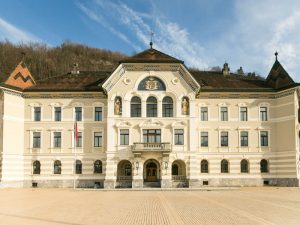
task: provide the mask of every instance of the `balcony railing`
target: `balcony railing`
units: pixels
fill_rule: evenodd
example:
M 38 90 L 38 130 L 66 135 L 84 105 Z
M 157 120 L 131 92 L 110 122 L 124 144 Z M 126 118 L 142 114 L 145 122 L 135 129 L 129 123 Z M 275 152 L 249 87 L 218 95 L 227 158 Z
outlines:
M 132 146 L 132 152 L 152 152 L 171 152 L 171 144 L 169 143 L 164 142 L 162 143 L 134 143 Z
M 172 180 L 177 181 L 185 181 L 186 180 L 186 176 L 184 175 L 172 175 Z
M 117 181 L 131 181 L 132 180 L 132 176 L 117 176 Z

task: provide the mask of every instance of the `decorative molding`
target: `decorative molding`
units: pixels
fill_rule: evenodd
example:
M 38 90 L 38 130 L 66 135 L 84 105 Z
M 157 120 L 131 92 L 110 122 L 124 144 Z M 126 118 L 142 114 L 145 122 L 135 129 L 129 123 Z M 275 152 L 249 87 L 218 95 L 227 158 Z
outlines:
M 117 123 L 114 125 L 118 128 L 129 128 L 133 125 L 127 121 L 121 121 Z
M 162 122 L 152 118 L 152 119 L 147 120 L 143 122 L 138 126 L 141 128 L 160 128 L 164 126 L 164 124 Z
M 171 126 L 174 128 L 177 127 L 182 127 L 180 128 L 187 126 L 187 123 L 183 121 L 174 121 Z

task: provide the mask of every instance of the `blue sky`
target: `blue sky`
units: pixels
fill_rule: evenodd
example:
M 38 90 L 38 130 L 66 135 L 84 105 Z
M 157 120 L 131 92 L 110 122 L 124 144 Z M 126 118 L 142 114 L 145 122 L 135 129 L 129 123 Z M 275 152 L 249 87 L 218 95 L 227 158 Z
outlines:
M 7 39 L 15 43 L 33 41 L 40 41 L 52 46 L 60 45 L 64 40 L 69 40 L 98 48 L 103 48 L 123 52 L 130 55 L 143 50 L 149 47 L 150 33 L 154 31 L 154 48 L 183 60 L 187 66 L 208 69 L 214 66 L 222 66 L 226 60 L 229 64 L 231 71 L 235 71 L 241 66 L 247 71 L 255 71 L 263 76 L 267 75 L 274 61 L 274 52 L 279 51 L 279 60 L 294 79 L 300 81 L 300 25 L 300 0 L 209 0 L 205 1 L 197 0 L 124 0 L 120 1 L 94 0 L 0 0 L 0 40 Z

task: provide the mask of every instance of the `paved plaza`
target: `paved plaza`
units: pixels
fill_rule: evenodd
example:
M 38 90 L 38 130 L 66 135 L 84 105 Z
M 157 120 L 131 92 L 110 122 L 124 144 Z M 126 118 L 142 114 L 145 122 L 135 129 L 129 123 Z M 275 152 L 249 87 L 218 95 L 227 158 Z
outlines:
M 116 191 L 94 190 L 52 189 L 0 189 L 0 223 L 5 225 L 14 224 L 22 225 L 31 224 L 87 225 L 98 224 L 137 225 L 166 224 L 187 224 L 191 225 L 196 224 L 228 224 L 232 225 L 237 224 L 247 225 L 262 224 L 278 224 L 282 225 L 295 224 L 300 224 L 300 188 L 280 188 L 266 187 L 264 188 L 245 188 L 233 190 L 186 190 L 166 191 L 158 190 L 142 191 L 122 190 Z

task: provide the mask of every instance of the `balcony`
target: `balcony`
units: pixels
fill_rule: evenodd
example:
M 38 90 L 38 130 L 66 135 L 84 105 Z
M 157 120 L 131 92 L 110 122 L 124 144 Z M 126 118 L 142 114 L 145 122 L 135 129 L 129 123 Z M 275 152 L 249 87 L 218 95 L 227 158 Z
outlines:
M 171 152 L 171 144 L 169 143 L 134 143 L 132 146 L 132 151 L 133 153 L 146 152 L 165 152 L 167 153 Z

